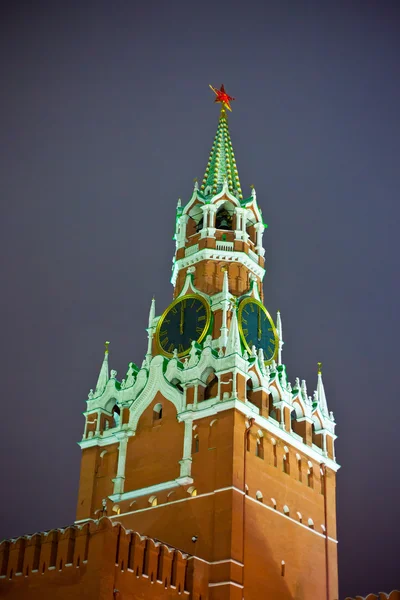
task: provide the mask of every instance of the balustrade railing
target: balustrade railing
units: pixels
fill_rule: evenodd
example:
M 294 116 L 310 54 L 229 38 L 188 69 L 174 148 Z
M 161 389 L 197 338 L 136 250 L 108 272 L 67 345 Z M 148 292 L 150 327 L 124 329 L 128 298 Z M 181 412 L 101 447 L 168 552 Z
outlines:
M 217 241 L 216 244 L 216 248 L 217 250 L 228 251 L 232 251 L 234 247 L 234 242 L 226 241 Z

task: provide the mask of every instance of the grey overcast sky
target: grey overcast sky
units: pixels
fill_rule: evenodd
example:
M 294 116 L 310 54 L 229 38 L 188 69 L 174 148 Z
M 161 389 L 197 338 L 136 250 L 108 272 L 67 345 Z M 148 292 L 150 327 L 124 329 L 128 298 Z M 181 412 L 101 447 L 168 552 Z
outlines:
M 78 484 L 83 416 L 88 390 L 95 385 L 103 354 L 103 341 L 110 340 L 110 363 L 122 379 L 130 361 L 141 363 L 146 349 L 146 326 L 151 296 L 155 294 L 159 314 L 173 297 L 170 281 L 175 208 L 178 197 L 188 201 L 195 177 L 202 178 L 219 117 L 208 83 L 224 86 L 236 98 L 229 124 L 244 194 L 253 183 L 269 229 L 264 237 L 267 261 L 264 302 L 272 314 L 281 309 L 285 343 L 283 356 L 290 380 L 306 378 L 310 394 L 316 386 L 316 362 L 322 360 L 328 404 L 337 419 L 337 458 L 342 467 L 338 474 L 337 503 L 339 549 L 340 597 L 392 589 L 400 584 L 398 545 L 400 524 L 399 433 L 399 187 L 400 94 L 399 73 L 399 3 L 386 1 L 275 0 L 236 2 L 147 1 L 3 2 L 0 17 L 0 141 L 1 347 L 2 381 L 0 538 L 68 525 L 73 522 Z

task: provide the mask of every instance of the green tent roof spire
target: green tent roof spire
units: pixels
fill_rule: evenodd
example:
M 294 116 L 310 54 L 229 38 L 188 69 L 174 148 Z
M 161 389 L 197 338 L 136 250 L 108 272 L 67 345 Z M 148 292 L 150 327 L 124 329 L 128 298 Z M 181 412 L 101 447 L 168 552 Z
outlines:
M 239 177 L 229 131 L 227 116 L 225 106 L 222 105 L 216 134 L 205 173 L 203 179 L 201 187 L 201 191 L 206 197 L 217 194 L 222 190 L 225 180 L 227 181 L 229 191 L 240 200 L 243 198 Z

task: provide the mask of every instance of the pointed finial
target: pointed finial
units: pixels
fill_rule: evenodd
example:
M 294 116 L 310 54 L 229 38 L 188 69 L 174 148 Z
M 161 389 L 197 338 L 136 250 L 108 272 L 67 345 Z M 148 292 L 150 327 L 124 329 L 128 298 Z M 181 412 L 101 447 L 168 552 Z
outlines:
M 100 371 L 95 389 L 96 396 L 99 396 L 104 390 L 107 383 L 109 379 L 108 362 L 108 349 L 109 343 L 107 340 L 105 343 L 105 350 L 104 357 Z
M 317 391 L 317 397 L 318 401 L 321 411 L 324 416 L 329 416 L 329 414 L 324 386 L 322 378 L 322 364 L 320 361 L 318 364 Z
M 177 209 L 181 208 L 181 200 L 182 199 L 178 198 L 177 207 Z
M 231 321 L 229 330 L 227 343 L 225 355 L 228 355 L 236 353 L 242 356 L 241 344 L 236 312 L 236 309 L 233 309 Z
M 152 326 L 153 321 L 155 317 L 155 296 L 153 295 L 150 308 L 149 314 L 148 327 L 151 328 Z

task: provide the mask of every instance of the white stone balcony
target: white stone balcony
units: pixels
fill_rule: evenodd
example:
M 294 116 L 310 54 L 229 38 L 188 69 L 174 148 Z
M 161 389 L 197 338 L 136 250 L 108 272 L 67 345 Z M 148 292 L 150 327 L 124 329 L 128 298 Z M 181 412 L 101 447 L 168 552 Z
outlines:
M 228 251 L 232 251 L 234 247 L 234 242 L 226 241 L 216 241 L 216 248 L 217 250 Z

